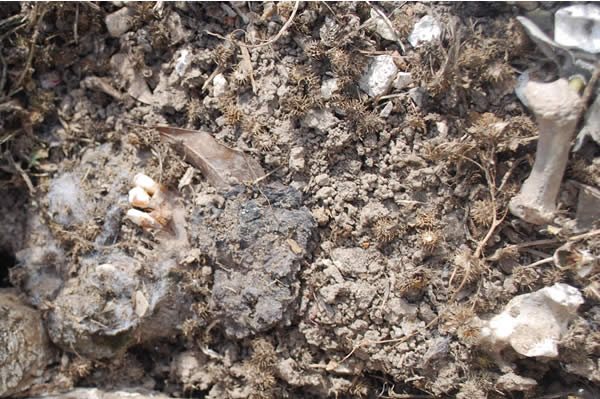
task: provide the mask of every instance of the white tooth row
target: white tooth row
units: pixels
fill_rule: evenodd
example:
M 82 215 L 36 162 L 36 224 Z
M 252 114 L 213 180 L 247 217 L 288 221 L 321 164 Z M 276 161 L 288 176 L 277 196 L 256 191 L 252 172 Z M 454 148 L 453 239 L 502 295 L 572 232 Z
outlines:
M 135 187 L 130 190 L 128 198 L 130 203 L 133 207 L 145 209 L 152 208 L 151 201 L 153 195 L 161 191 L 161 185 L 148 176 L 143 174 L 137 174 L 133 180 Z M 129 209 L 126 214 L 126 218 L 127 218 L 137 225 L 146 228 L 154 229 L 163 227 L 160 223 L 147 212 L 136 209 Z

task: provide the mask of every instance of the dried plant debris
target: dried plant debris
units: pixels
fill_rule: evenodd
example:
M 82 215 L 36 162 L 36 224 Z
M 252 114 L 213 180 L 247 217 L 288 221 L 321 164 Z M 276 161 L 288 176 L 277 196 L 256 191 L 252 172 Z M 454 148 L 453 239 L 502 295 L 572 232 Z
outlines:
M 240 151 L 229 148 L 219 143 L 208 133 L 200 131 L 168 127 L 153 127 L 167 140 L 180 149 L 182 154 L 191 164 L 200 169 L 209 182 L 221 190 L 225 189 L 236 183 L 252 183 L 258 181 L 265 175 L 263 169 L 257 161 Z

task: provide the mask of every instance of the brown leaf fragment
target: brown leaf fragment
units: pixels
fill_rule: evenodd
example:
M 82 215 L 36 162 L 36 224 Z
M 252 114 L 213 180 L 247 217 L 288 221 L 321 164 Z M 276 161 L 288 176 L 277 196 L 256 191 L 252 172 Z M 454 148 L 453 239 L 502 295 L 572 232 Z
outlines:
M 241 69 L 246 71 L 247 75 L 249 76 L 252 87 L 253 93 L 256 94 L 257 92 L 257 88 L 254 79 L 253 73 L 253 69 L 249 52 L 247 46 L 240 46 L 242 60 L 240 64 Z
M 200 170 L 207 180 L 218 189 L 226 191 L 232 184 L 241 183 L 251 183 L 264 176 L 264 172 L 258 161 L 238 150 L 229 148 L 219 143 L 208 132 L 169 127 L 160 127 L 155 128 L 169 143 L 178 144 L 174 147 L 182 153 L 188 162 Z

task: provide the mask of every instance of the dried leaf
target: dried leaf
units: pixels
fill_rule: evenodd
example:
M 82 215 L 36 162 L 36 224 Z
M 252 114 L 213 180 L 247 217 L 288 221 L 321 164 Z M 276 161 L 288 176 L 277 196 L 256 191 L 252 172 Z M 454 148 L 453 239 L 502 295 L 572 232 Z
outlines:
M 223 190 L 229 188 L 231 184 L 248 182 L 252 182 L 266 175 L 259 163 L 254 159 L 240 151 L 229 148 L 217 142 L 209 133 L 200 131 L 169 127 L 154 127 L 167 141 L 176 144 L 180 143 L 179 148 L 189 163 L 201 170 L 206 179 L 217 188 Z
M 194 172 L 195 169 L 192 167 L 188 167 L 184 175 L 180 180 L 178 185 L 178 189 L 180 192 L 182 188 L 190 184 L 191 183 Z
M 251 82 L 253 93 L 256 94 L 257 90 L 253 75 L 253 70 L 250 55 L 246 46 L 240 46 L 242 60 L 240 63 L 240 67 L 247 72 Z

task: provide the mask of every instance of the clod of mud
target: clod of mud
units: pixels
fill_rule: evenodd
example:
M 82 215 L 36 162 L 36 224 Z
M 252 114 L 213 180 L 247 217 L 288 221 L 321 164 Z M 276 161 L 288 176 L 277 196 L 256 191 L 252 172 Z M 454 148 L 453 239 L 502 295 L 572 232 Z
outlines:
M 117 250 L 106 255 L 94 255 L 81 260 L 79 276 L 67 281 L 57 297 L 52 303 L 52 308 L 47 318 L 48 332 L 53 342 L 67 351 L 73 351 L 90 358 L 105 358 L 119 355 L 135 343 L 162 336 L 167 336 L 175 332 L 175 327 L 182 322 L 180 312 L 174 308 L 173 298 L 175 289 L 173 281 L 168 278 L 168 272 L 177 266 L 173 258 L 149 260 L 147 265 Z
M 130 168 L 143 161 L 127 147 L 121 150 L 111 143 L 88 149 L 79 165 L 50 181 L 46 201 L 49 212 L 53 219 L 49 229 L 40 224 L 37 218 L 30 218 L 28 229 L 38 233 L 29 236 L 24 248 L 16 255 L 20 263 L 11 273 L 12 282 L 29 293 L 31 302 L 37 305 L 46 302 L 50 307 L 46 317 L 46 326 L 51 340 L 66 351 L 74 352 L 90 358 L 104 358 L 118 355 L 137 342 L 171 333 L 183 322 L 185 311 L 174 309 L 176 285 L 167 275 L 177 266 L 174 252 L 177 247 L 167 233 L 161 236 L 155 250 L 146 252 L 147 258 L 131 255 L 122 249 L 121 237 L 127 190 L 135 173 Z M 80 256 L 64 256 L 74 242 L 78 243 L 81 252 Z M 89 214 L 95 215 L 101 223 L 93 224 Z M 97 184 L 98 181 L 111 182 L 107 185 Z
M 232 337 L 240 338 L 278 326 L 290 325 L 297 308 L 300 285 L 298 274 L 305 256 L 310 253 L 314 245 L 312 237 L 316 224 L 309 210 L 303 206 L 301 193 L 293 188 L 273 184 L 263 187 L 254 199 L 249 199 L 243 187 L 239 186 L 225 195 L 225 209 L 220 209 L 212 204 L 194 211 L 190 219 L 190 243 L 208 256 L 216 266 L 212 296 L 217 312 L 221 315 L 226 334 Z

